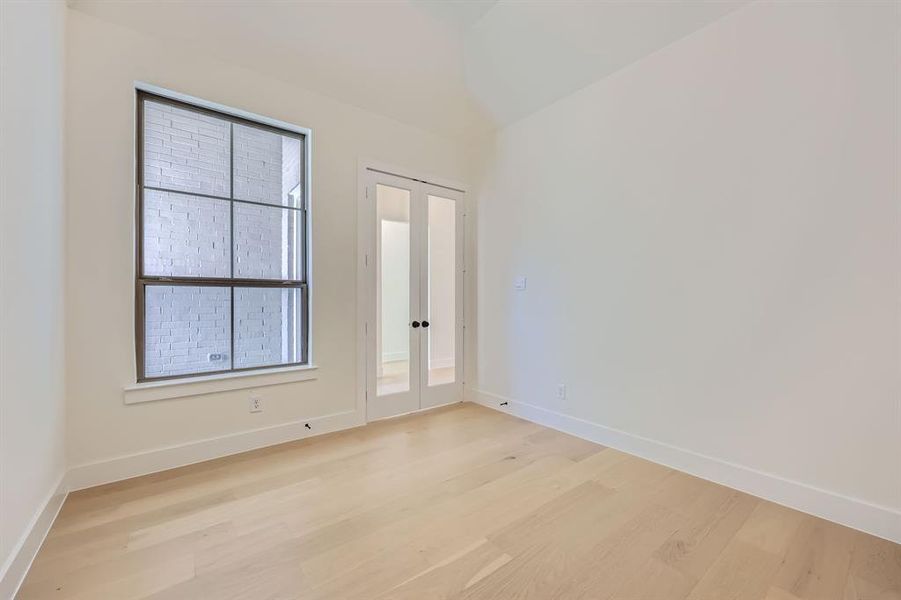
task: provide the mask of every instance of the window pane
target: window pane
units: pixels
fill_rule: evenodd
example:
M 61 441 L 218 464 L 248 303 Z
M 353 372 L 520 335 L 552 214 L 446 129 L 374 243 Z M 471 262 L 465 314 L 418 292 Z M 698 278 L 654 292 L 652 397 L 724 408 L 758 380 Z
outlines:
M 300 279 L 303 271 L 302 244 L 302 211 L 235 202 L 234 207 L 234 277 L 241 278 L 295 280 Z
M 230 193 L 230 122 L 212 116 L 148 100 L 144 102 L 143 161 L 144 185 L 211 195 L 228 197 Z
M 167 286 L 145 286 L 145 345 L 144 350 L 145 374 L 147 378 L 225 370 L 231 369 L 230 342 L 231 289 L 226 287 Z
M 234 318 L 235 340 L 235 368 L 243 368 L 297 363 L 302 360 L 302 331 L 303 299 L 302 290 L 298 288 L 249 288 L 237 287 L 233 289 L 235 295 Z
M 301 207 L 301 187 L 302 155 L 301 140 L 295 137 L 286 136 L 267 130 L 234 124 L 234 197 L 238 199 L 278 205 Z
M 230 209 L 228 201 L 153 190 L 145 190 L 143 208 L 143 271 L 146 276 L 230 277 Z

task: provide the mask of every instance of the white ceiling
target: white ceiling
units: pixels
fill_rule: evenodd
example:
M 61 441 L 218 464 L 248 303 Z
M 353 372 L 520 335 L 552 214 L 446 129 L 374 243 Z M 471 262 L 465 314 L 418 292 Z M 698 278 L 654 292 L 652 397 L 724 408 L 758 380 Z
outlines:
M 750 0 L 666 0 L 538 1 L 500 0 L 466 31 L 464 46 L 466 80 L 470 91 L 498 125 L 506 125 L 604 77 L 701 28 L 743 5 Z
M 306 1 L 232 0 L 69 0 L 72 7 L 102 19 L 157 36 L 192 44 L 219 58 L 283 79 L 320 93 L 437 133 L 448 135 L 466 135 L 506 125 L 649 54 L 727 14 L 750 0 L 628 0 L 618 1 L 426 0 Z

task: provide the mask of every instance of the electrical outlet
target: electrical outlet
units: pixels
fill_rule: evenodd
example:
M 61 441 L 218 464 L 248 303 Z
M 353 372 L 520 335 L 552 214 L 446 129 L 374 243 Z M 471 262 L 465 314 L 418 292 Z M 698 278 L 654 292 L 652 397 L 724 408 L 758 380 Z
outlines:
M 566 395 L 566 385 L 563 383 L 558 383 L 556 390 L 556 397 L 561 400 L 565 399 Z
M 263 400 L 261 396 L 257 395 L 251 395 L 249 398 L 249 413 L 258 413 L 263 411 Z

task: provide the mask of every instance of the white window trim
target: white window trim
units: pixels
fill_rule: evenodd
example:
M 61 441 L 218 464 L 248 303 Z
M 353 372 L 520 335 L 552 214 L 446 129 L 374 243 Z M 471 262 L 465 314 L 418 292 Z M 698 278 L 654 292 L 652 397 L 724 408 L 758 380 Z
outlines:
M 308 128 L 228 106 L 171 90 L 141 81 L 134 81 L 135 89 L 147 92 L 229 115 L 268 125 L 307 136 L 312 136 L 312 130 Z
M 262 387 L 287 383 L 315 380 L 318 376 L 316 364 L 294 366 L 238 372 L 138 383 L 123 387 L 124 404 L 132 404 L 188 397 L 233 390 Z

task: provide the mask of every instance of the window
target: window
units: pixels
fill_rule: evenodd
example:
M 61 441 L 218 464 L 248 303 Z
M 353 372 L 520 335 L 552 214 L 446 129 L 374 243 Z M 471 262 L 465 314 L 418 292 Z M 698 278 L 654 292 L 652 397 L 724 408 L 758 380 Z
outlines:
M 139 91 L 137 123 L 136 339 L 138 382 L 308 363 L 309 321 L 307 271 L 306 138 L 304 134 Z

